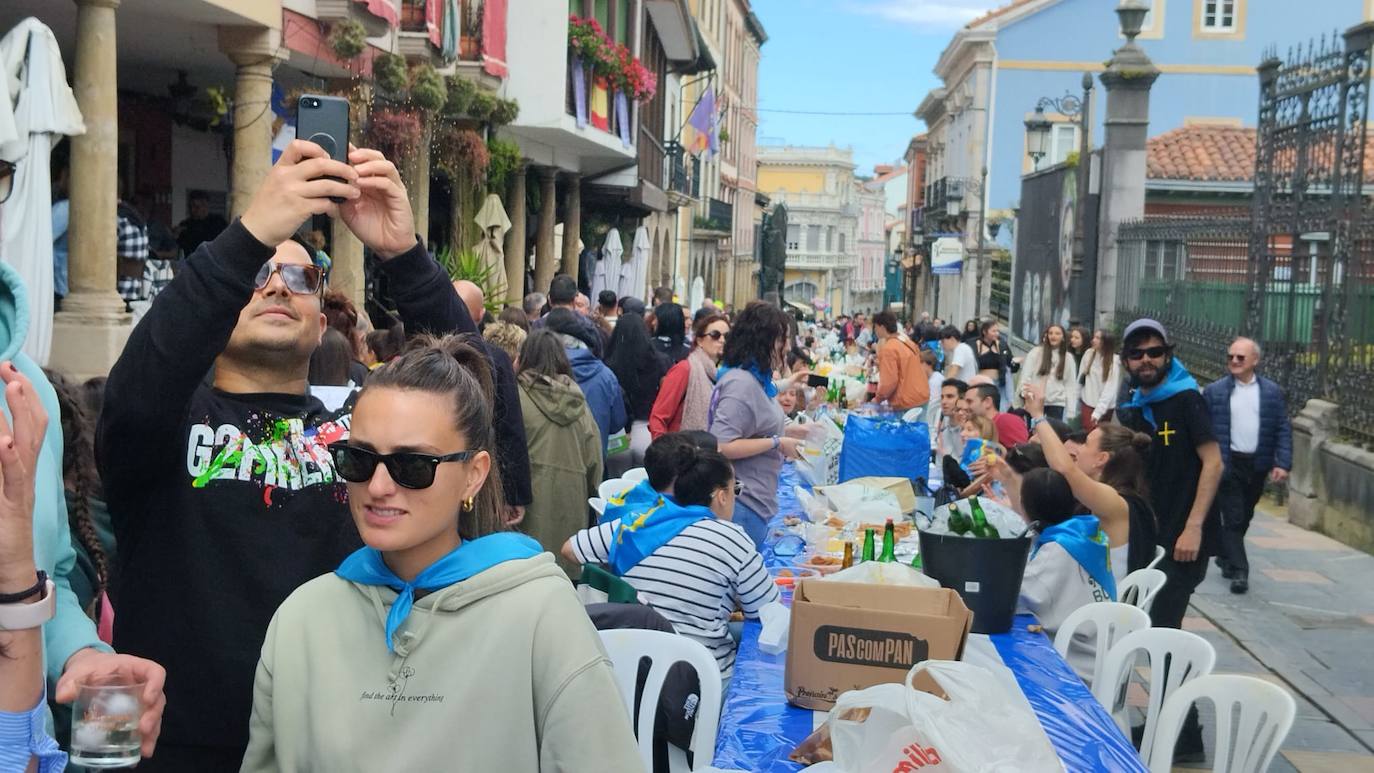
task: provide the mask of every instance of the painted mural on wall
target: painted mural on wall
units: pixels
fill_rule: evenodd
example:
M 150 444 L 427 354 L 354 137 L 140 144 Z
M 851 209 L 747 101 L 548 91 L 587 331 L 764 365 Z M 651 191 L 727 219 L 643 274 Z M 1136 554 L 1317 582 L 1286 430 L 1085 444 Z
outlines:
M 1011 323 L 1014 333 L 1025 340 L 1038 341 L 1044 329 L 1055 323 L 1067 327 L 1073 319 L 1092 325 L 1095 279 L 1091 258 L 1085 260 L 1082 275 L 1075 277 L 1073 270 L 1074 237 L 1078 213 L 1076 169 L 1066 166 L 1061 166 L 1023 179 L 1013 276 Z M 1089 221 L 1085 223 L 1085 254 L 1092 256 L 1095 233 L 1095 197 L 1091 197 L 1087 208 Z

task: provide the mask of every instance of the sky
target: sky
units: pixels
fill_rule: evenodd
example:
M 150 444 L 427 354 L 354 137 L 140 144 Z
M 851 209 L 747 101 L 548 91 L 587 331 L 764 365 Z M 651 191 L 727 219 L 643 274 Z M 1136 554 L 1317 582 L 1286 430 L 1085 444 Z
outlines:
M 997 0 L 752 0 L 753 9 L 767 32 L 760 66 L 758 143 L 852 147 L 858 174 L 871 174 L 874 164 L 899 162 L 912 136 L 926 129 L 912 113 L 928 91 L 940 84 L 932 68 L 957 28 L 984 11 L 1003 4 Z M 821 111 L 847 114 L 836 116 L 799 115 L 773 111 Z M 859 116 L 852 113 L 897 113 L 893 115 Z

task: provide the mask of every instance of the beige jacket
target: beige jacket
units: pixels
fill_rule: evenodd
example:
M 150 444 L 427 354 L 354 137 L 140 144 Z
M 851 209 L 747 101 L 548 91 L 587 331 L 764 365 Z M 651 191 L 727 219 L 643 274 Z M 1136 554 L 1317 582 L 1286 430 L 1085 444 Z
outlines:
M 630 723 L 600 641 L 566 577 L 548 554 L 502 563 L 470 579 L 421 597 L 397 634 L 394 655 L 384 645 L 384 621 L 397 594 L 389 589 L 354 584 L 331 574 L 314 579 L 294 592 L 279 608 L 269 627 L 256 675 L 249 747 L 241 770 L 328 773 L 434 771 L 484 773 L 643 771 Z

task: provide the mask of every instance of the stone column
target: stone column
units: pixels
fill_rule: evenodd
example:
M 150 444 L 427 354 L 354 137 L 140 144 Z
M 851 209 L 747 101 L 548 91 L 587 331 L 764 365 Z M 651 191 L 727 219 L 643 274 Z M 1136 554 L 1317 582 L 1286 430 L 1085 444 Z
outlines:
M 273 113 L 270 108 L 273 66 L 285 57 L 279 30 L 249 27 L 219 27 L 218 32 L 219 49 L 237 66 L 234 97 L 234 144 L 230 199 L 230 218 L 242 215 L 270 169 Z
M 1127 0 L 1117 11 L 1127 43 L 1117 50 L 1100 78 L 1107 91 L 1107 115 L 1105 121 L 1105 140 L 1101 166 L 1102 171 L 1098 262 L 1095 306 L 1097 327 L 1112 328 L 1116 301 L 1118 266 L 1117 232 L 1121 222 L 1144 217 L 1146 160 L 1150 90 L 1160 72 L 1135 41 L 1147 9 L 1132 0 Z
M 342 292 L 350 298 L 358 309 L 363 309 L 365 294 L 364 251 L 361 241 L 348 228 L 341 219 L 335 218 L 331 224 L 331 251 L 332 267 L 330 273 L 330 288 Z
M 52 346 L 48 365 L 80 379 L 107 373 L 123 347 L 130 330 L 130 318 L 116 292 L 117 121 L 116 12 L 120 0 L 79 0 L 77 10 L 75 57 L 73 76 L 74 91 L 87 131 L 71 138 L 69 259 L 69 294 L 54 319 Z
M 511 226 L 505 237 L 504 250 L 505 264 L 508 284 L 506 298 L 508 304 L 519 307 L 523 299 L 526 268 L 527 179 L 527 170 L 523 164 L 513 174 L 509 183 L 506 204 Z
M 538 170 L 540 189 L 540 212 L 537 233 L 534 281 L 534 291 L 547 293 L 555 272 L 556 257 L 554 253 L 554 234 L 556 214 L 556 183 L 557 169 L 552 167 L 543 167 Z
M 580 254 L 579 247 L 581 228 L 581 175 L 572 174 L 567 176 L 564 206 L 564 217 L 562 271 L 577 280 L 579 273 L 579 262 Z M 592 299 L 594 305 L 596 299 Z
M 427 243 L 429 231 L 429 215 L 431 159 L 432 119 L 427 116 L 421 116 L 421 135 L 417 148 L 401 165 L 400 169 L 413 212 L 416 231 Z M 463 249 L 458 245 L 453 245 L 454 250 Z

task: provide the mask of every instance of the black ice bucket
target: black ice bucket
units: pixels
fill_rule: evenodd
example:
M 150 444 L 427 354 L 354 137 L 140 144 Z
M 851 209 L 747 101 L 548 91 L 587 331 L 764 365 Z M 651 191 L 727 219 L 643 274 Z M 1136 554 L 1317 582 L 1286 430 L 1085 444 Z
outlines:
M 1003 633 L 1010 630 L 1031 545 L 1030 537 L 990 539 L 936 534 L 920 530 L 919 535 L 923 572 L 946 588 L 955 590 L 973 613 L 972 632 L 986 634 Z

